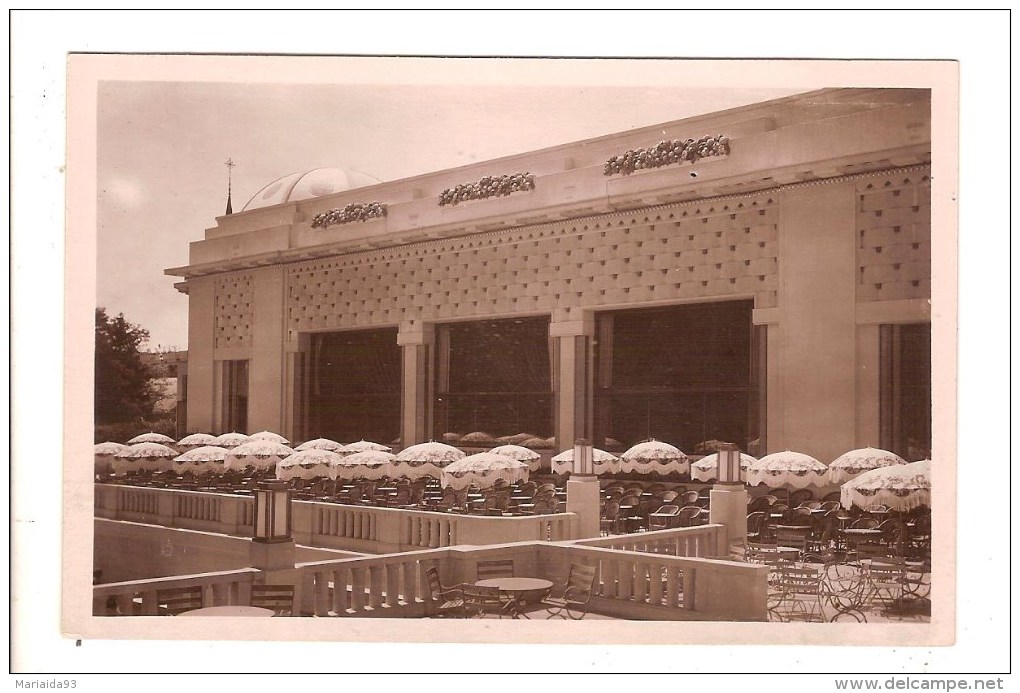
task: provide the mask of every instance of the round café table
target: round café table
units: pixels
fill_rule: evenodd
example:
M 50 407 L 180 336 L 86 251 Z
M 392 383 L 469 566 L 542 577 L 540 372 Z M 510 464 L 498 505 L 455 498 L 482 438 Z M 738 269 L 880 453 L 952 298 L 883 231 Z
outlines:
M 258 607 L 237 605 L 235 606 L 222 606 L 206 607 L 182 612 L 177 616 L 210 616 L 233 617 L 271 617 L 275 614 L 272 609 Z
M 474 586 L 497 590 L 501 596 L 507 596 L 505 610 L 513 619 L 528 618 L 523 610 L 529 600 L 544 597 L 553 586 L 553 582 L 544 579 L 521 577 L 511 578 L 493 578 L 477 581 Z

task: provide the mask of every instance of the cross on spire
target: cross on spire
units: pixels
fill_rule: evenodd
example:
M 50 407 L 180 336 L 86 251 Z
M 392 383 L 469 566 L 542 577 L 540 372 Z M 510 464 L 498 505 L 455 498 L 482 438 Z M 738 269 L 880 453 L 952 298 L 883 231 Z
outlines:
M 225 164 L 228 170 L 228 195 L 225 214 L 228 215 L 232 214 L 231 194 L 232 182 L 232 168 L 237 166 L 229 156 Z

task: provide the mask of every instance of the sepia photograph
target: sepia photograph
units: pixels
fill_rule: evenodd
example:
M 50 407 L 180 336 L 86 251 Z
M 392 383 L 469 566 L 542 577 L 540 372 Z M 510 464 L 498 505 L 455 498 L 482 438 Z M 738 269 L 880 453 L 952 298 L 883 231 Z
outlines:
M 867 61 L 69 52 L 67 59 L 67 211 L 60 630 L 76 641 L 188 641 L 495 646 L 640 645 L 944 648 L 956 645 L 959 610 L 957 495 L 959 64 L 950 59 Z

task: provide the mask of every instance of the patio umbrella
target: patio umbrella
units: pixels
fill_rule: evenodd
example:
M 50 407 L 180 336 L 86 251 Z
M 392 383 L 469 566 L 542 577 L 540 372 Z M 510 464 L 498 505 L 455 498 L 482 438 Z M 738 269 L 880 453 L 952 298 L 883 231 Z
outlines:
M 508 457 L 487 452 L 467 456 L 443 468 L 441 483 L 443 487 L 451 487 L 458 490 L 466 488 L 472 484 L 480 488 L 492 486 L 497 479 L 503 479 L 511 484 L 521 481 L 527 481 L 529 472 L 527 464 Z
M 432 441 L 409 446 L 395 455 L 395 473 L 413 480 L 427 476 L 440 480 L 442 476 L 442 470 L 445 466 L 467 456 L 464 452 L 452 446 L 439 442 Z
M 654 473 L 664 475 L 676 472 L 681 474 L 688 473 L 690 468 L 690 463 L 686 454 L 670 444 L 659 441 L 653 439 L 633 446 L 621 455 L 621 471 L 645 474 Z
M 848 510 L 854 505 L 863 508 L 873 505 L 884 505 L 895 511 L 908 511 L 921 506 L 931 506 L 931 486 L 930 459 L 899 465 L 889 465 L 868 471 L 843 484 L 840 490 L 842 506 Z
M 232 448 L 249 441 L 250 437 L 244 434 L 233 432 L 218 435 L 215 439 L 213 445 L 221 447 Z
M 396 456 L 388 452 L 377 450 L 365 450 L 343 456 L 330 464 L 329 478 L 348 481 L 360 478 L 376 480 L 390 476 L 394 469 Z
M 527 463 L 530 472 L 534 472 L 539 470 L 541 466 L 541 455 L 533 450 L 519 445 L 507 444 L 490 449 L 490 453 L 504 455 L 516 460 Z
M 103 442 L 94 446 L 94 474 L 104 474 L 113 473 L 113 461 L 114 455 L 126 449 L 127 445 L 114 442 Z
M 820 488 L 828 484 L 828 468 L 816 459 L 805 454 L 797 452 L 783 451 L 764 456 L 749 466 L 746 473 L 746 483 L 752 486 L 764 484 L 771 488 L 785 487 L 799 489 L 812 485 Z
M 118 474 L 134 471 L 159 471 L 168 470 L 172 463 L 172 459 L 180 454 L 175 450 L 163 444 L 150 442 L 144 442 L 131 445 L 114 455 L 114 472 Z
M 254 439 L 230 449 L 226 459 L 226 469 L 243 469 L 249 466 L 259 469 L 275 469 L 278 462 L 295 453 L 293 449 L 284 444 L 266 439 Z
M 595 474 L 616 473 L 620 471 L 619 459 L 610 453 L 597 448 L 593 448 L 593 466 Z M 570 448 L 551 458 L 552 473 L 560 475 L 568 474 L 573 471 L 573 448 Z
M 128 445 L 150 442 L 151 443 L 157 443 L 167 445 L 171 445 L 175 443 L 174 439 L 166 435 L 153 432 L 149 432 L 136 436 L 128 441 L 127 440 Z
M 193 433 L 181 439 L 174 447 L 180 450 L 187 450 L 203 446 L 211 446 L 215 445 L 216 437 L 210 434 L 204 433 Z
M 346 454 L 361 452 L 368 450 L 386 452 L 390 452 L 392 448 L 378 443 L 362 440 L 343 446 L 342 452 Z
M 172 471 L 179 473 L 201 474 L 207 472 L 222 473 L 225 468 L 225 460 L 229 452 L 226 448 L 208 445 L 192 449 L 174 458 Z
M 854 450 L 845 453 L 832 462 L 829 466 L 828 478 L 831 484 L 840 485 L 854 478 L 864 472 L 891 465 L 898 465 L 907 464 L 904 459 L 893 453 L 885 450 L 868 447 Z
M 336 441 L 324 438 L 317 438 L 305 442 L 293 449 L 299 452 L 312 449 L 322 449 L 335 452 L 342 454 L 344 445 Z
M 276 472 L 276 478 L 284 480 L 298 478 L 305 479 L 324 478 L 332 476 L 330 469 L 333 463 L 342 459 L 341 455 L 325 449 L 308 449 L 291 455 L 277 463 Z
M 262 431 L 249 436 L 249 438 L 255 440 L 265 440 L 285 445 L 289 445 L 290 441 L 281 435 L 268 431 Z
M 691 475 L 692 479 L 706 482 L 717 480 L 718 452 L 704 457 L 697 461 L 691 464 Z M 746 472 L 750 465 L 758 460 L 754 457 L 745 453 L 740 453 L 740 475 L 742 481 L 746 481 Z

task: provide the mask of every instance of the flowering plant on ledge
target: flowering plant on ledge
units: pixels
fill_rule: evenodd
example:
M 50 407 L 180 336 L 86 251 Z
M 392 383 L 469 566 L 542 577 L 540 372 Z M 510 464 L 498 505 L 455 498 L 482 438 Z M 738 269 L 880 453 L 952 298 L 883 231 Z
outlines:
M 652 147 L 626 151 L 623 155 L 611 157 L 605 164 L 604 175 L 608 176 L 618 174 L 628 175 L 639 169 L 647 169 L 685 162 L 693 163 L 702 158 L 729 154 L 729 139 L 721 135 L 704 137 L 698 140 L 694 139 L 663 141 Z
M 481 199 L 498 196 L 506 196 L 514 192 L 534 190 L 535 186 L 534 176 L 529 173 L 517 173 L 494 177 L 487 176 L 474 183 L 463 184 L 443 190 L 440 195 L 439 206 L 455 205 L 463 201 Z
M 356 221 L 367 221 L 371 219 L 387 216 L 387 205 L 376 202 L 369 203 L 353 203 L 341 208 L 331 210 L 317 214 L 312 218 L 311 228 L 327 228 L 332 225 L 341 225 Z

